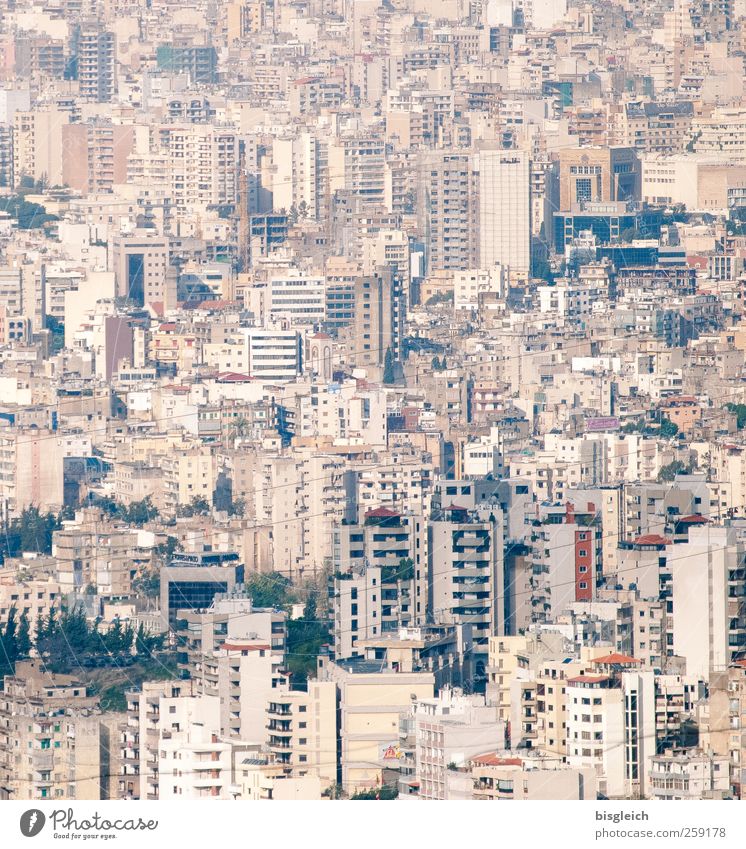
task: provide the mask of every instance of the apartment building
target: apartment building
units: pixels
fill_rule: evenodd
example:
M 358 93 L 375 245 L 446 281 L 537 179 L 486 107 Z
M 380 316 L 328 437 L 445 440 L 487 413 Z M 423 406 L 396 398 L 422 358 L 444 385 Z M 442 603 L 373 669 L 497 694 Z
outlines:
M 655 703 L 653 674 L 632 671 L 637 662 L 623 655 L 609 654 L 594 660 L 595 672 L 570 678 L 566 683 L 568 752 L 567 763 L 573 767 L 594 769 L 599 785 L 599 791 L 610 798 L 645 798 L 648 790 L 650 759 L 655 753 Z
M 239 140 L 237 134 L 229 129 L 217 126 L 193 124 L 163 126 L 159 132 L 159 148 L 169 156 L 171 198 L 176 214 L 203 212 L 209 207 L 230 206 L 234 204 L 238 189 Z
M 686 659 L 687 674 L 706 676 L 723 671 L 735 660 L 741 657 L 746 646 L 746 549 L 742 543 L 737 541 L 733 529 L 705 525 L 690 528 L 688 535 L 688 542 L 678 545 L 675 552 L 668 560 L 671 578 L 672 640 L 673 653 Z
M 161 715 L 167 718 L 171 715 L 170 706 L 176 711 L 176 700 L 182 697 L 186 699 L 194 695 L 192 682 L 145 681 L 140 689 L 127 691 L 125 695 L 127 704 L 126 717 L 119 726 L 120 756 L 118 799 L 155 800 L 159 798 L 159 765 L 161 734 Z M 168 698 L 171 702 L 161 711 L 161 702 Z
M 601 534 L 600 523 L 595 509 L 588 511 L 576 510 L 568 501 L 564 507 L 546 507 L 541 510 L 532 534 L 534 573 L 532 601 L 534 605 L 534 616 L 536 620 L 551 619 L 567 608 L 570 603 L 580 601 L 589 601 L 595 598 L 597 593 L 597 583 L 601 570 Z
M 132 127 L 110 125 L 95 123 L 67 124 L 62 129 L 63 158 L 62 169 L 64 183 L 70 187 L 85 194 L 98 194 L 112 192 L 115 185 L 125 184 L 127 177 L 127 160 L 133 146 L 134 132 Z
M 115 97 L 117 84 L 116 39 L 115 33 L 96 26 L 83 25 L 78 31 L 75 46 L 75 53 L 80 97 L 85 100 L 103 103 L 111 101 Z
M 273 763 L 281 769 L 282 776 L 296 779 L 317 778 L 323 791 L 338 782 L 337 723 L 338 710 L 337 685 L 332 681 L 309 681 L 306 690 L 283 689 L 272 693 L 266 708 L 267 745 L 273 757 Z
M 24 177 L 37 181 L 44 180 L 53 185 L 61 184 L 63 180 L 63 158 L 62 127 L 69 123 L 67 114 L 54 107 L 50 107 L 43 110 L 38 109 L 26 111 L 20 110 L 15 113 L 13 125 L 13 162 L 14 188 L 17 188 Z
M 17 663 L 14 675 L 6 675 L 0 699 L 0 782 L 15 800 L 99 800 L 102 790 L 102 777 L 108 765 L 102 749 L 107 745 L 106 735 L 102 731 L 97 699 L 89 693 L 85 684 L 73 676 L 49 673 L 39 661 L 23 661 Z
M 670 102 L 632 102 L 624 105 L 616 117 L 614 129 L 617 143 L 635 150 L 639 153 L 657 153 L 674 154 L 683 152 L 692 137 L 692 126 L 694 114 L 694 103 L 686 101 Z
M 478 255 L 479 244 L 476 238 L 478 209 L 471 158 L 465 153 L 426 152 L 420 155 L 417 207 L 425 237 L 427 268 L 429 272 L 465 270 L 479 266 Z
M 530 162 L 527 152 L 517 150 L 481 149 L 476 157 L 475 167 L 478 171 L 479 213 L 479 267 L 488 269 L 498 265 L 506 269 L 514 281 L 527 278 L 530 273 L 531 261 Z
M 471 759 L 469 777 L 473 783 L 472 799 L 495 801 L 528 800 L 538 801 L 543 800 L 594 801 L 597 797 L 597 779 L 591 770 L 570 767 L 558 760 L 512 756 L 508 753 L 495 752 L 483 754 Z
M 61 595 L 59 582 L 50 576 L 22 578 L 20 568 L 5 567 L 0 574 L 0 626 L 5 626 L 12 610 L 17 619 L 24 615 L 28 618 L 30 634 L 34 632 L 37 622 L 46 618 L 49 614 L 50 609 L 59 605 Z
M 715 755 L 727 757 L 730 790 L 737 799 L 743 799 L 746 783 L 746 728 L 744 724 L 746 713 L 746 660 L 737 660 L 725 670 L 713 673 L 710 679 L 710 699 L 709 720 L 703 735 L 702 747 L 711 749 Z
M 284 668 L 284 656 L 282 652 L 274 651 L 270 643 L 258 641 L 254 638 L 231 638 L 225 640 L 220 647 L 195 657 L 193 675 L 199 693 L 214 698 L 219 707 L 216 732 L 225 737 L 255 744 L 263 742 L 266 736 L 266 706 L 276 691 L 287 688 L 287 678 Z
M 385 140 L 368 136 L 354 136 L 329 143 L 328 160 L 329 187 L 332 194 L 336 191 L 344 191 L 349 193 L 351 197 L 358 199 L 365 208 L 384 203 L 385 195 Z
M 398 775 L 391 775 L 386 755 L 390 747 L 398 744 L 400 714 L 408 709 L 413 700 L 430 699 L 434 694 L 434 677 L 431 672 L 419 671 L 419 655 L 425 643 L 404 631 L 400 638 L 372 640 L 364 646 L 364 656 L 334 660 L 319 658 L 318 680 L 335 682 L 339 693 L 340 782 L 347 793 L 377 788 L 384 783 L 398 784 Z
M 650 798 L 657 800 L 685 800 L 718 799 L 730 798 L 729 766 L 727 756 L 689 750 L 678 751 L 670 750 L 651 758 L 649 790 Z
M 211 654 L 233 639 L 246 639 L 253 637 L 269 645 L 271 651 L 281 655 L 285 650 L 287 613 L 267 608 L 254 607 L 251 599 L 242 592 L 215 597 L 209 607 L 204 609 L 180 611 L 176 627 L 179 667 L 183 675 L 196 679 L 197 664 L 201 662 L 202 656 Z
M 35 504 L 42 511 L 59 509 L 64 504 L 63 489 L 63 448 L 60 437 L 53 431 L 43 428 L 6 428 L 0 429 L 0 509 L 5 517 L 19 516 L 25 508 Z
M 449 799 L 448 784 L 448 772 L 466 765 L 473 756 L 505 745 L 506 724 L 498 720 L 495 707 L 485 704 L 484 697 L 471 696 L 445 689 L 435 699 L 419 701 L 412 705 L 415 724 L 415 742 L 416 779 L 419 784 L 419 799 Z
M 483 655 L 482 676 L 486 665 L 489 636 L 503 632 L 505 623 L 498 601 L 504 586 L 503 533 L 502 517 L 498 508 L 494 507 L 487 516 L 482 517 L 455 503 L 444 506 L 439 515 L 434 516 L 428 528 L 428 596 L 427 613 L 431 621 L 454 624 L 471 624 L 475 641 Z
M 333 532 L 333 565 L 335 572 L 331 589 L 334 612 L 334 651 L 337 658 L 355 657 L 360 654 L 358 643 L 397 632 L 400 628 L 415 624 L 423 617 L 424 605 L 417 611 L 417 603 L 424 601 L 417 589 L 424 579 L 427 561 L 426 554 L 420 547 L 424 534 L 423 517 L 402 515 L 385 507 L 366 512 L 363 524 L 347 524 L 336 526 Z

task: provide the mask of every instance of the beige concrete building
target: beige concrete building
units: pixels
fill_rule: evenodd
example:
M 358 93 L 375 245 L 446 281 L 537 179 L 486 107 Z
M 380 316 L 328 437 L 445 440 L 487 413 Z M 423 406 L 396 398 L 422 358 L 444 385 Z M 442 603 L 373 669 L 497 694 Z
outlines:
M 126 183 L 127 174 L 127 158 L 133 149 L 134 127 L 101 124 L 97 123 L 63 125 L 62 131 L 63 157 L 62 167 L 64 184 L 84 194 L 99 194 L 113 191 L 114 185 Z
M 63 448 L 60 438 L 54 431 L 34 428 L 26 430 L 5 428 L 0 430 L 0 511 L 6 516 L 20 515 L 24 508 L 34 504 L 42 511 L 59 509 L 63 503 Z
M 15 610 L 17 619 L 25 613 L 28 619 L 31 633 L 33 634 L 38 620 L 47 617 L 51 608 L 59 605 L 60 599 L 60 583 L 51 577 L 41 578 L 22 578 L 18 569 L 5 567 L 0 573 L 0 626 L 7 622 L 11 610 Z
M 598 781 L 591 769 L 569 767 L 559 759 L 547 759 L 527 757 L 515 757 L 508 754 L 488 753 L 471 759 L 470 777 L 473 782 L 473 799 L 499 801 L 522 800 L 540 801 L 545 800 L 596 801 Z
M 24 177 L 31 178 L 35 181 L 45 180 L 49 185 L 60 185 L 63 180 L 63 141 L 62 136 L 63 126 L 68 123 L 68 115 L 55 108 L 48 108 L 43 110 L 23 111 L 16 112 L 14 119 L 13 144 L 13 172 L 17 187 Z
M 746 786 L 746 730 L 743 719 L 746 714 L 746 661 L 737 661 L 726 670 L 714 673 L 710 678 L 710 700 L 708 721 L 704 730 L 701 742 L 702 747 L 728 759 L 730 788 L 737 799 L 743 799 Z
M 97 699 L 88 695 L 87 686 L 73 676 L 49 674 L 37 660 L 17 663 L 15 676 L 5 676 L 3 690 L 0 694 L 0 783 L 14 800 L 97 800 L 102 798 L 102 750 L 102 735 Z
M 588 148 L 562 149 L 559 154 L 559 210 L 564 211 L 571 211 L 574 205 L 586 202 L 631 201 L 640 199 L 641 178 L 640 165 L 636 152 L 629 148 L 611 147 L 609 148 Z
M 321 790 L 325 790 L 337 782 L 338 759 L 337 754 L 337 685 L 332 681 L 312 681 L 308 681 L 307 690 L 279 690 L 271 695 L 266 710 L 267 743 L 275 764 L 281 768 L 281 775 L 295 779 L 312 778 L 318 780 Z
M 386 766 L 385 754 L 389 747 L 398 743 L 400 714 L 407 711 L 413 699 L 431 699 L 434 694 L 434 677 L 432 673 L 417 671 L 417 659 L 424 644 L 421 640 L 406 639 L 369 641 L 363 657 L 334 661 L 319 659 L 319 680 L 335 682 L 339 692 L 340 714 L 339 736 L 341 749 L 340 777 L 343 788 L 349 793 L 373 789 L 383 783 Z

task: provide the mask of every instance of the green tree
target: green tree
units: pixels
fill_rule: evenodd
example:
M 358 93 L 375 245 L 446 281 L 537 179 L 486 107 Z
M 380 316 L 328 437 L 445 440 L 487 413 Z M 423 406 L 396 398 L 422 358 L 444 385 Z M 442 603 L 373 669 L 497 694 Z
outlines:
M 90 650 L 89 625 L 82 605 L 77 605 L 71 609 L 62 608 L 59 618 L 59 629 L 65 637 L 69 650 L 75 657 L 79 657 Z
M 658 475 L 658 482 L 670 482 L 674 480 L 679 473 L 689 474 L 691 472 L 691 468 L 687 466 L 682 462 L 678 460 L 675 460 L 661 468 Z
M 677 435 L 679 430 L 678 426 L 663 415 L 660 422 L 660 436 L 664 438 L 671 438 Z
M 746 404 L 729 403 L 725 405 L 728 410 L 736 415 L 736 423 L 738 430 L 743 429 L 746 425 Z
M 33 505 L 23 510 L 21 516 L 12 519 L 6 530 L 4 552 L 5 556 L 17 556 L 24 552 L 33 552 L 47 554 L 51 554 L 53 532 L 60 527 L 59 519 L 51 513 L 41 514 L 37 506 Z
M 163 649 L 165 638 L 165 634 L 151 634 L 145 630 L 144 626 L 141 622 L 136 633 L 134 642 L 136 654 L 151 657 L 155 651 L 159 651 Z
M 180 506 L 177 510 L 177 514 L 182 517 L 206 516 L 210 514 L 211 510 L 210 503 L 204 497 L 194 496 L 191 500 L 189 504 Z
M 254 606 L 280 609 L 284 609 L 296 601 L 296 596 L 289 579 L 277 573 L 262 574 L 254 572 L 245 582 L 248 593 L 252 599 Z
M 0 635 L 0 674 L 13 674 L 15 668 L 15 664 L 18 657 L 18 640 L 17 636 L 18 622 L 16 618 L 16 607 L 11 607 L 8 613 L 8 618 L 3 631 Z
M 425 306 L 433 306 L 453 304 L 454 300 L 454 294 L 453 289 L 449 291 L 442 291 L 434 293 L 426 302 Z
M 44 207 L 39 204 L 27 201 L 22 195 L 11 195 L 0 199 L 0 210 L 7 212 L 9 216 L 17 221 L 18 228 L 23 230 L 43 228 L 49 222 L 58 220 L 58 217 L 47 213 Z
M 240 499 L 234 499 L 229 506 L 228 510 L 228 514 L 231 516 L 241 517 L 240 518 L 244 517 L 246 510 L 246 500 L 238 498 Z
M 31 646 L 30 625 L 28 617 L 25 611 L 21 615 L 19 622 L 17 637 L 17 653 L 19 658 L 26 658 L 30 655 Z
M 398 788 L 385 784 L 377 788 L 366 791 L 360 791 L 354 794 L 351 798 L 353 800 L 395 800 L 398 796 Z
M 129 524 L 137 526 L 142 526 L 158 517 L 158 511 L 152 503 L 151 497 L 147 496 L 146 498 L 140 501 L 132 502 L 123 512 L 122 518 Z
M 316 669 L 317 659 L 323 645 L 328 644 L 332 639 L 329 626 L 325 620 L 320 619 L 317 608 L 319 592 L 317 588 L 310 588 L 305 606 L 303 617 L 287 621 L 287 664 L 293 686 L 301 688 Z

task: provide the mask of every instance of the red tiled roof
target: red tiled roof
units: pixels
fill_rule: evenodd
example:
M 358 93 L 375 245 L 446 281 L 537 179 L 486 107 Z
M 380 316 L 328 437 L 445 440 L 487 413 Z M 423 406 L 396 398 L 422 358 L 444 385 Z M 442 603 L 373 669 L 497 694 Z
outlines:
M 214 300 L 208 300 L 200 302 L 197 306 L 198 309 L 221 309 L 230 306 L 237 305 L 237 302 L 228 300 L 218 299 Z
M 381 518 L 385 518 L 396 517 L 400 516 L 401 514 L 388 508 L 384 507 L 381 507 L 365 512 L 365 517 Z
M 615 665 L 638 664 L 642 662 L 633 657 L 619 653 L 610 653 L 610 654 L 592 659 L 591 662 L 595 664 L 610 664 Z
M 588 675 L 582 675 L 572 678 L 568 679 L 567 684 L 578 683 L 599 683 L 603 681 L 608 680 L 609 676 L 603 675 L 596 676 Z
M 486 766 L 523 766 L 523 761 L 521 758 L 500 756 L 495 752 L 476 756 L 471 759 L 471 763 Z
M 672 541 L 667 538 L 657 534 L 647 534 L 637 537 L 634 541 L 634 545 L 669 545 Z
M 218 373 L 216 379 L 220 382 L 253 382 L 254 378 L 247 374 L 231 372 Z
M 676 521 L 677 523 L 684 524 L 707 524 L 710 520 L 703 516 L 699 514 L 682 517 Z
M 224 642 L 222 648 L 228 651 L 249 651 L 270 650 L 271 646 L 268 644 L 250 644 L 234 643 Z

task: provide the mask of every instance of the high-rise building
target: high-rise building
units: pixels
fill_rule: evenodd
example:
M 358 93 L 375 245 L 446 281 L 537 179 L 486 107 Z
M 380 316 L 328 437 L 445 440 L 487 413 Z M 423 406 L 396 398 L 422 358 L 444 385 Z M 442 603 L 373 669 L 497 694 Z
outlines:
M 352 305 L 353 318 L 342 335 L 350 341 L 346 357 L 349 362 L 359 366 L 382 365 L 389 349 L 396 360 L 400 355 L 404 303 L 402 282 L 391 267 L 377 267 L 374 274 L 356 278 L 354 283 Z
M 163 127 L 159 136 L 161 149 L 169 155 L 170 187 L 173 203 L 179 213 L 191 213 L 211 207 L 232 206 L 236 203 L 238 188 L 239 143 L 237 134 L 229 129 L 207 125 L 191 124 L 180 124 Z
M 201 85 L 216 83 L 217 51 L 213 45 L 195 43 L 190 39 L 181 39 L 168 44 L 158 46 L 156 50 L 156 59 L 158 68 L 164 72 L 174 74 L 187 74 L 192 85 Z
M 160 594 L 162 615 L 172 627 L 178 618 L 178 610 L 197 610 L 209 608 L 216 596 L 222 596 L 234 590 L 237 584 L 243 583 L 244 567 L 240 564 L 238 555 L 233 552 L 201 552 L 197 553 L 181 553 L 167 566 L 162 567 L 160 571 Z
M 501 511 L 496 505 L 483 515 L 470 511 L 457 503 L 445 504 L 435 515 L 428 529 L 428 620 L 448 624 L 471 624 L 476 650 L 482 658 L 477 665 L 477 675 L 484 685 L 489 635 L 504 633 L 505 622 L 499 603 L 504 585 L 503 564 L 503 528 Z
M 603 148 L 578 148 L 562 149 L 559 154 L 559 210 L 565 212 L 581 209 L 584 203 L 602 203 L 614 201 L 639 201 L 641 196 L 641 165 L 634 149 L 623 147 Z
M 6 675 L 0 697 L 0 786 L 16 800 L 102 799 L 102 765 L 107 768 L 103 752 L 107 742 L 105 734 L 103 738 L 97 699 L 89 694 L 85 683 L 73 676 L 49 673 L 41 660 L 18 662 L 14 675 Z
M 420 217 L 420 226 L 424 234 L 427 270 L 432 271 L 455 271 L 475 267 L 477 263 L 477 242 L 474 224 L 477 213 L 470 156 L 466 153 L 434 151 L 423 154 L 420 161 L 417 206 Z
M 125 184 L 127 176 L 127 159 L 132 149 L 134 132 L 132 127 L 93 123 L 82 123 L 63 125 L 62 132 L 63 154 L 63 184 L 84 194 L 99 194 L 113 191 L 114 185 Z
M 94 26 L 84 26 L 78 31 L 76 48 L 77 62 L 77 73 L 81 99 L 98 102 L 108 102 L 112 100 L 116 91 L 117 80 L 116 69 L 116 37 L 114 33 Z
M 530 160 L 526 151 L 495 149 L 481 149 L 477 156 L 479 204 L 479 267 L 488 268 L 498 264 L 507 269 L 511 276 L 525 279 L 530 274 L 531 260 Z
M 175 290 L 169 293 L 169 238 L 156 235 L 154 231 L 138 230 L 130 235 L 114 236 L 112 248 L 112 267 L 115 274 L 117 296 L 130 299 L 139 306 L 156 302 L 169 303 L 173 297 L 172 305 L 175 306 Z
M 366 512 L 363 524 L 345 524 L 335 527 L 333 533 L 334 568 L 334 648 L 336 657 L 350 657 L 362 654 L 357 643 L 392 633 L 417 621 L 415 605 L 416 589 L 419 583 L 418 576 L 424 580 L 428 561 L 420 546 L 424 532 L 424 521 L 422 516 L 403 515 L 385 507 Z
M 23 178 L 29 178 L 37 182 L 43 181 L 50 185 L 62 184 L 63 178 L 63 154 L 62 127 L 68 123 L 68 116 L 55 107 L 29 111 L 16 111 L 14 118 L 13 141 L 13 175 L 15 187 L 19 186 Z
M 349 192 L 366 206 L 382 204 L 385 198 L 385 141 L 381 138 L 357 136 L 343 139 L 329 146 L 328 165 L 330 193 L 340 190 Z

